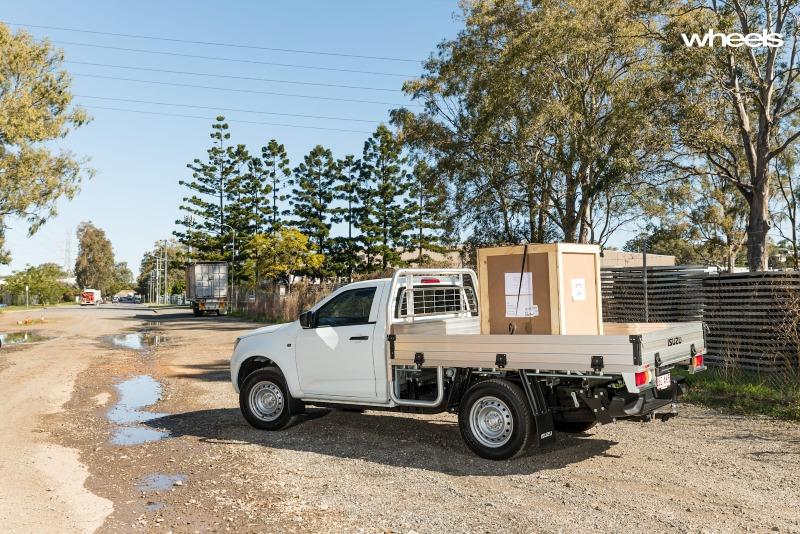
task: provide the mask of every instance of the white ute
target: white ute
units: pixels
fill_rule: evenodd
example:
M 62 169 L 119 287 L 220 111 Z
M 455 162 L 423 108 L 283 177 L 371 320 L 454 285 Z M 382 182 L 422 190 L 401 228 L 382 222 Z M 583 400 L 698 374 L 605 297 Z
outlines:
M 680 366 L 694 373 L 704 369 L 705 344 L 702 322 L 661 325 L 631 325 L 623 335 L 481 335 L 476 274 L 468 269 L 399 269 L 392 278 L 357 282 L 340 288 L 290 323 L 260 328 L 237 338 L 230 364 L 231 378 L 245 419 L 256 428 L 273 431 L 286 427 L 308 404 L 331 407 L 425 413 L 457 412 L 461 434 L 468 447 L 481 457 L 500 461 L 519 454 L 532 445 L 539 446 L 552 442 L 554 430 L 581 433 L 596 424 L 625 419 L 640 420 L 667 419 L 676 413 L 676 401 L 684 386 L 670 371 Z

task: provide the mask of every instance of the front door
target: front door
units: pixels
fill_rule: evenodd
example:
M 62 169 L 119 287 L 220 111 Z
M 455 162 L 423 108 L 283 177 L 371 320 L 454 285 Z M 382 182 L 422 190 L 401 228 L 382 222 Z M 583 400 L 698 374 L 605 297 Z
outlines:
M 375 374 L 372 348 L 374 340 L 377 309 L 376 298 L 376 286 L 368 286 L 341 292 L 325 303 L 315 312 L 313 327 L 301 330 L 296 341 L 296 361 L 301 389 L 305 395 L 317 397 L 339 397 L 372 398 L 376 396 Z

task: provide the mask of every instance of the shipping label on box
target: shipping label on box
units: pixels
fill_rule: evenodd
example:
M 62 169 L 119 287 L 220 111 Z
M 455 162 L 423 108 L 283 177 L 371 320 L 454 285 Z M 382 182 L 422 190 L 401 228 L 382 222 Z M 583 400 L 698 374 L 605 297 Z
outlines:
M 571 278 L 571 295 L 573 301 L 586 301 L 586 282 L 585 278 Z
M 531 317 L 535 317 L 539 315 L 539 311 L 538 306 L 533 304 L 533 290 L 531 273 L 510 273 L 506 272 L 504 277 L 505 285 L 504 291 L 505 295 L 505 317 L 510 318 Z

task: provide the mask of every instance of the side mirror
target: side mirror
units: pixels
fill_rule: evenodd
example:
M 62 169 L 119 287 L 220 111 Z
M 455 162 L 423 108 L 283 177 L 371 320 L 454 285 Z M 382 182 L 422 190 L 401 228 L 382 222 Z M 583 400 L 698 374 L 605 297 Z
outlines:
M 299 319 L 300 324 L 303 329 L 313 328 L 313 312 L 309 310 L 300 314 Z

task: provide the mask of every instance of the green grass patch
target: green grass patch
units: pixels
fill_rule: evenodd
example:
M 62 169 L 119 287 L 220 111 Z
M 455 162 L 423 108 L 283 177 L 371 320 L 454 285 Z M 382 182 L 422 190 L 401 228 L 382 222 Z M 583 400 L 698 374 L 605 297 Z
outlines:
M 689 388 L 689 393 L 684 400 L 712 407 L 736 414 L 755 415 L 766 415 L 782 419 L 800 421 L 800 371 L 788 371 L 783 373 L 765 374 L 740 371 L 733 372 L 719 369 L 711 369 L 694 375 L 685 374 Z

